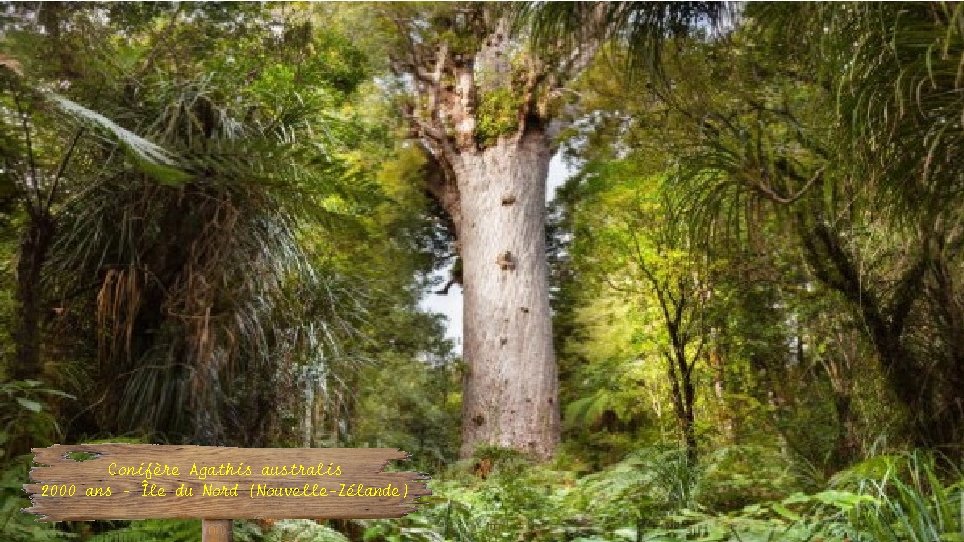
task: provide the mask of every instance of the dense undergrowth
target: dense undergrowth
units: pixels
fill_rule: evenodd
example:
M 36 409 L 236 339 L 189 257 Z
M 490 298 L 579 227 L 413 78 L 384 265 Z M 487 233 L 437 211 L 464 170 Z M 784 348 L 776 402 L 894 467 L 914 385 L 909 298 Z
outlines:
M 717 451 L 697 467 L 688 466 L 685 454 L 675 449 L 646 448 L 603 471 L 584 475 L 565 469 L 564 459 L 551 466 L 534 466 L 517 457 L 505 454 L 494 460 L 486 458 L 454 468 L 433 484 L 434 494 L 419 512 L 399 521 L 370 522 L 365 534 L 366 541 L 425 542 L 448 540 L 488 542 L 536 541 L 778 541 L 958 541 L 964 536 L 964 510 L 961 497 L 964 484 L 957 469 L 940 465 L 932 455 L 917 453 L 875 456 L 823 481 L 809 479 L 789 461 L 782 460 L 779 451 L 761 447 L 738 446 Z M 492 465 L 487 477 L 478 476 L 483 465 Z
M 236 542 L 341 542 L 358 539 L 367 542 L 541 542 L 560 541 L 583 542 L 769 541 L 802 542 L 959 542 L 964 540 L 964 481 L 959 468 L 926 452 L 874 456 L 834 475 L 828 480 L 814 480 L 771 447 L 733 446 L 707 456 L 698 466 L 688 466 L 685 453 L 674 448 L 644 448 L 600 472 L 588 473 L 571 470 L 572 459 L 563 457 L 548 465 L 535 465 L 516 453 L 495 449 L 483 450 L 474 460 L 459 462 L 433 478 L 433 496 L 425 498 L 419 511 L 402 519 L 360 521 L 327 526 L 311 520 L 286 520 L 274 522 L 236 521 Z M 23 465 L 5 471 L 2 483 L 5 495 L 0 532 L 10 542 L 69 540 L 88 542 L 192 542 L 200 539 L 200 522 L 164 520 L 46 524 L 18 511 L 28 501 L 13 497 L 26 473 Z

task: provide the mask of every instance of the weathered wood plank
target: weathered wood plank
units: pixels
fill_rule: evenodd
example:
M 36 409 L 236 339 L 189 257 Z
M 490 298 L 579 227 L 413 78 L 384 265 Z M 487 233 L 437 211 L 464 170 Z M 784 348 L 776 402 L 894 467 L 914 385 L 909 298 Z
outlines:
M 407 459 L 409 454 L 395 449 L 354 448 L 247 448 L 126 444 L 100 444 L 96 445 L 54 445 L 50 447 L 33 449 L 36 465 L 30 473 L 52 478 L 61 478 L 65 473 L 72 477 L 83 476 L 103 471 L 104 465 L 115 461 L 120 466 L 137 466 L 141 463 L 148 464 L 173 464 L 170 458 L 176 458 L 185 464 L 188 471 L 195 462 L 200 467 L 227 464 L 237 467 L 239 463 L 254 466 L 257 461 L 260 472 L 260 467 L 290 465 L 294 463 L 312 466 L 331 463 L 340 464 L 349 464 L 358 471 L 381 471 L 390 461 Z M 70 452 L 92 453 L 101 454 L 98 458 L 80 462 L 63 457 Z
M 34 506 L 25 510 L 49 521 L 108 519 L 191 518 L 219 520 L 238 518 L 267 519 L 297 518 L 320 518 L 331 519 L 399 517 L 413 511 L 417 497 L 430 494 L 423 474 L 412 472 L 383 472 L 389 461 L 408 458 L 406 453 L 393 449 L 252 449 L 220 447 L 99 444 L 95 445 L 59 445 L 34 450 L 37 465 L 30 472 L 32 483 L 23 485 Z M 75 460 L 75 451 L 92 455 L 81 461 Z

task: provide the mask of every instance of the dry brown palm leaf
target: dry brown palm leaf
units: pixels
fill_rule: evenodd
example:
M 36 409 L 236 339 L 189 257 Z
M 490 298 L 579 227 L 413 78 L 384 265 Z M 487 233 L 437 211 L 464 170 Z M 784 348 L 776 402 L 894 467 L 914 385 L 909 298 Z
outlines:
M 0 67 L 6 68 L 14 73 L 18 76 L 22 76 L 23 74 L 21 66 L 19 62 L 14 58 L 8 55 L 0 53 Z

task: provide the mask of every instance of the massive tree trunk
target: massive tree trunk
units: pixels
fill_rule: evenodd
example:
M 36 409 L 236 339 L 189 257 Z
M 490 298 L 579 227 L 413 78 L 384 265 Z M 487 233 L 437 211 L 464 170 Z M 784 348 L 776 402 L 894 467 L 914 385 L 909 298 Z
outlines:
M 416 95 L 405 111 L 413 131 L 431 162 L 426 188 L 445 211 L 461 257 L 464 300 L 464 334 L 463 353 L 467 368 L 463 389 L 462 456 L 467 457 L 483 444 L 512 448 L 542 459 L 552 456 L 559 438 L 558 374 L 552 344 L 545 238 L 545 190 L 551 151 L 548 101 L 557 84 L 555 74 L 512 39 L 510 24 L 489 4 L 470 4 L 451 11 L 440 8 L 415 16 L 406 11 L 392 21 L 401 29 L 401 48 L 392 59 L 393 70 L 411 80 Z
M 545 184 L 550 156 L 549 140 L 541 131 L 530 131 L 517 140 L 504 138 L 495 145 L 473 154 L 462 154 L 453 166 L 460 196 L 461 222 L 459 239 L 463 261 L 464 321 L 464 356 L 468 367 L 463 395 L 462 456 L 468 456 L 480 444 L 492 444 L 526 451 L 538 457 L 551 457 L 558 439 L 557 370 L 553 353 L 545 244 Z

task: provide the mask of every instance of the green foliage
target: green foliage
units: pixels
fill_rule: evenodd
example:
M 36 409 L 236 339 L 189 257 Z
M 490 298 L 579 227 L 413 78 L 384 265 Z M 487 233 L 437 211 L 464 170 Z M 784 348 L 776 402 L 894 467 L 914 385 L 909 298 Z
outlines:
M 947 217 L 960 214 L 959 177 L 944 151 L 956 148 L 960 127 L 946 124 L 961 111 L 956 89 L 960 54 L 958 7 L 846 6 L 760 6 L 747 8 L 745 19 L 726 30 L 725 40 L 712 35 L 662 42 L 660 74 L 626 77 L 608 61 L 596 62 L 576 86 L 582 121 L 573 125 L 569 151 L 580 171 L 560 192 L 557 324 L 570 435 L 583 450 L 602 451 L 600 434 L 623 454 L 639 441 L 658 442 L 676 429 L 670 424 L 644 435 L 632 423 L 669 410 L 672 378 L 655 371 L 648 352 L 673 345 L 669 335 L 656 330 L 658 299 L 641 291 L 648 278 L 635 271 L 647 267 L 662 281 L 676 273 L 699 278 L 708 298 L 686 335 L 695 345 L 704 333 L 707 355 L 695 368 L 697 428 L 706 449 L 733 443 L 779 447 L 800 462 L 812 484 L 871 451 L 902 446 L 908 438 L 920 445 L 960 442 L 953 434 L 959 412 L 947 402 L 961 373 L 956 369 L 957 333 L 948 333 L 946 305 L 959 320 L 961 252 L 930 251 L 922 246 L 957 246 L 962 236 L 946 229 Z M 601 17 L 618 41 L 655 30 L 672 10 L 631 5 Z M 549 8 L 536 29 L 549 35 L 566 27 L 578 43 L 595 34 L 591 24 L 573 30 L 579 8 Z M 638 49 L 615 47 L 614 55 L 642 56 Z M 645 179 L 662 178 L 655 198 Z M 930 174 L 947 175 L 939 189 Z M 686 34 L 686 13 L 676 30 Z
M 8 381 L 0 384 L 0 441 L 3 447 L 0 457 L 0 538 L 14 542 L 38 541 L 42 542 L 64 540 L 72 538 L 69 534 L 59 530 L 49 523 L 40 522 L 35 515 L 21 513 L 21 509 L 28 507 L 30 503 L 24 496 L 22 485 L 27 482 L 31 462 L 29 454 L 11 458 L 9 454 L 10 449 L 23 450 L 23 443 L 47 443 L 54 439 L 58 431 L 57 421 L 50 408 L 51 398 L 70 398 L 63 392 L 44 388 L 41 382 L 34 381 Z
M 578 482 L 578 492 L 573 500 L 581 513 L 593 518 L 591 523 L 604 532 L 615 532 L 620 529 L 652 524 L 665 514 L 695 506 L 700 471 L 698 467 L 689 463 L 684 450 L 676 448 L 645 448 L 635 452 L 625 459 L 600 472 L 586 476 Z
M 478 104 L 477 113 L 476 137 L 479 143 L 486 146 L 494 145 L 499 138 L 517 132 L 520 123 L 519 118 L 522 105 L 522 99 L 517 91 L 509 87 L 500 87 L 482 93 Z
M 331 528 L 311 520 L 283 520 L 274 523 L 269 532 L 264 538 L 264 542 L 349 542 L 345 536 Z
M 55 398 L 64 399 L 73 399 L 73 396 L 61 391 L 47 388 L 40 381 L 28 380 L 26 381 L 7 381 L 0 384 L 0 447 L 0 460 L 5 461 L 13 459 L 6 454 L 10 446 L 23 440 L 40 444 L 51 441 L 57 434 L 59 429 L 57 419 L 49 406 Z
M 243 411 L 276 401 L 281 372 L 299 364 L 342 363 L 346 356 L 333 355 L 347 346 L 360 325 L 366 297 L 331 260 L 338 240 L 331 225 L 350 239 L 360 227 L 357 222 L 382 200 L 373 172 L 378 165 L 365 157 L 366 146 L 381 145 L 349 99 L 369 73 L 365 58 L 337 29 L 314 27 L 310 9 L 296 8 L 279 15 L 285 32 L 275 36 L 275 15 L 261 8 L 192 6 L 170 10 L 115 9 L 105 19 L 80 8 L 46 12 L 49 24 L 72 23 L 49 35 L 31 26 L 9 38 L 19 47 L 28 38 L 55 49 L 77 40 L 69 78 L 77 79 L 51 101 L 81 122 L 73 139 L 78 151 L 59 162 L 70 198 L 61 205 L 59 193 L 40 198 L 57 204 L 59 234 L 49 254 L 48 299 L 69 298 L 60 309 L 68 317 L 53 322 L 77 363 L 67 364 L 65 386 L 92 406 L 77 432 L 91 434 L 134 431 L 159 439 L 219 440 L 230 432 L 262 443 L 280 424 L 274 419 L 258 429 L 236 427 L 261 417 Z M 48 72 L 30 48 L 23 47 L 24 71 L 39 79 Z M 45 138 L 33 151 L 40 163 L 58 165 L 58 150 Z M 103 138 L 98 147 L 88 145 L 88 136 Z
M 522 538 L 547 541 L 570 536 L 581 531 L 578 521 L 570 516 L 565 497 L 569 490 L 565 484 L 567 477 L 565 473 L 547 470 L 528 463 L 518 453 L 489 447 L 479 455 L 484 460 L 492 461 L 491 470 L 484 479 L 472 477 L 463 472 L 456 480 L 432 482 L 433 495 L 430 499 L 431 505 L 423 507 L 420 511 L 396 522 L 371 522 L 364 536 L 367 542 L 382 540 L 397 542 L 408 541 L 462 540 L 483 542 L 512 541 Z
M 446 24 L 448 22 L 444 16 L 441 17 L 435 17 L 432 23 L 437 24 L 442 23 L 442 28 L 450 27 L 439 33 L 437 38 L 440 43 L 444 43 L 448 45 L 454 53 L 458 54 L 471 55 L 477 51 L 482 42 L 480 36 L 465 32 L 460 32 Z
M 396 447 L 412 454 L 411 466 L 417 470 L 432 471 L 440 470 L 457 457 L 461 389 L 459 369 L 451 360 L 445 345 L 437 345 L 445 348 L 441 352 L 427 345 L 407 345 L 403 342 L 416 336 L 392 338 L 397 352 L 383 354 L 373 363 L 363 368 L 358 375 L 358 381 L 363 383 L 358 393 L 354 429 L 349 441 L 354 446 Z M 431 323 L 424 317 L 409 321 L 404 314 L 395 313 L 396 330 L 430 328 L 437 323 Z M 419 359 L 422 355 L 430 359 Z
M 689 464 L 683 449 L 645 449 L 598 473 L 577 478 L 566 471 L 524 464 L 515 454 L 506 455 L 494 448 L 483 454 L 495 459 L 489 475 L 483 479 L 452 469 L 444 479 L 431 482 L 434 494 L 419 511 L 397 522 L 369 521 L 365 541 L 516 540 L 520 539 L 602 541 L 774 541 L 805 542 L 823 540 L 836 542 L 873 540 L 914 541 L 955 540 L 960 518 L 960 484 L 944 485 L 927 456 L 880 460 L 903 469 L 908 481 L 894 485 L 896 470 L 880 478 L 863 478 L 858 490 L 831 488 L 807 494 L 793 489 L 799 485 L 779 472 L 788 465 L 766 450 L 742 448 L 724 449 L 700 469 Z M 731 500 L 729 510 L 712 509 L 729 498 L 755 486 L 744 481 L 753 478 L 757 486 L 772 488 L 765 494 L 757 490 L 743 505 Z M 878 536 L 872 529 L 892 529 L 898 536 Z M 734 467 L 736 461 L 746 461 L 748 466 Z M 751 464 L 759 470 L 747 472 Z
M 701 504 L 710 510 L 721 511 L 736 510 L 754 503 L 779 500 L 791 493 L 804 488 L 798 476 L 793 470 L 793 464 L 785 459 L 777 449 L 759 446 L 731 446 L 714 451 L 705 460 L 706 464 L 701 475 L 698 489 Z
M 15 542 L 57 542 L 67 540 L 76 540 L 75 536 L 57 529 L 54 524 L 39 521 L 36 515 L 21 513 L 22 509 L 30 506 L 30 501 L 25 498 L 22 487 L 27 481 L 30 464 L 24 456 L 12 461 L 8 458 L 0 464 L 0 523 L 0 538 L 6 541 Z
M 99 533 L 85 539 L 85 542 L 196 542 L 201 539 L 201 522 L 197 520 L 143 520 L 139 521 L 132 521 L 128 526 Z
M 128 151 L 132 157 L 132 163 L 139 169 L 160 183 L 172 185 L 178 185 L 185 182 L 190 178 L 187 174 L 177 168 L 178 164 L 170 151 L 150 141 L 115 123 L 106 117 L 79 104 L 56 94 L 50 94 L 46 97 L 55 104 L 68 115 L 77 119 L 82 124 L 106 133 L 108 137 L 115 139 L 120 147 Z
M 964 539 L 964 477 L 956 467 L 952 466 L 946 478 L 954 482 L 948 484 L 941 478 L 934 456 L 918 452 L 902 456 L 880 458 L 888 465 L 883 477 L 864 478 L 857 483 L 862 495 L 870 497 L 851 512 L 851 521 L 859 533 L 859 540 L 882 542 L 919 542 L 935 540 L 952 542 Z
M 385 446 L 412 452 L 411 468 L 433 472 L 433 492 L 419 511 L 399 520 L 362 522 L 366 541 L 590 542 L 615 541 L 964 542 L 964 483 L 955 461 L 896 449 L 961 443 L 962 335 L 962 76 L 964 4 L 752 4 L 721 29 L 725 5 L 698 3 L 532 5 L 536 49 L 512 41 L 489 73 L 476 58 L 475 144 L 489 148 L 507 140 L 552 96 L 575 119 L 561 141 L 577 173 L 558 190 L 551 227 L 553 302 L 564 427 L 563 454 L 542 466 L 511 450 L 482 446 L 473 458 L 457 461 L 463 365 L 445 337 L 444 321 L 417 308 L 437 268 L 462 260 L 437 202 L 426 194 L 427 153 L 400 133 L 396 99 L 434 70 L 400 81 L 384 72 L 441 57 L 442 101 L 453 98 L 457 72 L 484 46 L 504 8 L 487 4 L 270 5 L 250 4 L 13 4 L 0 15 L 0 374 L 8 375 L 18 348 L 19 286 L 35 286 L 40 337 L 36 380 L 0 381 L 0 541 L 197 541 L 198 522 L 165 520 L 49 525 L 21 512 L 28 456 L 11 454 L 56 440 L 175 441 L 266 446 Z M 350 536 L 308 520 L 236 523 L 238 542 L 345 542 Z M 51 223 L 53 244 L 33 273 L 22 273 L 32 226 Z M 606 52 L 563 90 L 540 87 L 561 80 L 574 50 Z M 545 69 L 546 79 L 531 89 L 533 72 Z
M 734 14 L 731 6 L 722 2 L 684 2 L 635 2 L 595 5 L 576 3 L 525 3 L 517 9 L 518 19 L 530 27 L 535 45 L 548 54 L 571 54 L 594 40 L 612 39 L 631 53 L 621 57 L 620 71 L 632 73 L 659 73 L 662 68 L 662 54 L 667 41 L 690 35 L 700 35 L 705 29 L 725 22 Z

